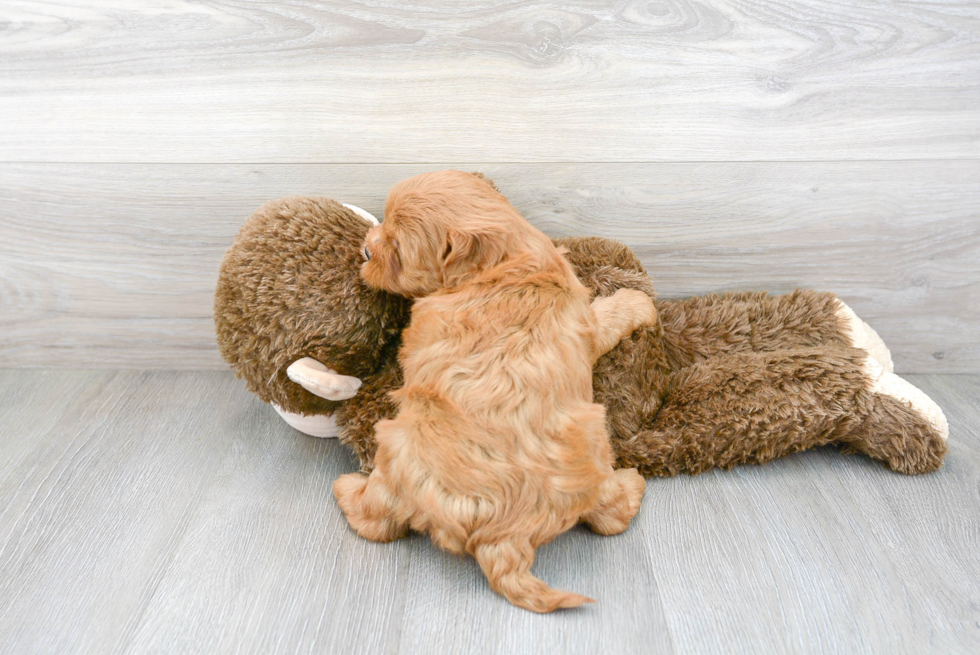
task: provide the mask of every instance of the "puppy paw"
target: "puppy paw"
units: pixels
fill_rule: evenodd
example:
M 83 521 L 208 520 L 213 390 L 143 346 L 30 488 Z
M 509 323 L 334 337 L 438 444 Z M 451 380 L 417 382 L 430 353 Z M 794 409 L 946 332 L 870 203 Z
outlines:
M 613 476 L 606 481 L 600 491 L 600 497 L 597 503 L 582 519 L 594 532 L 604 535 L 614 535 L 625 531 L 633 517 L 638 512 L 645 489 L 646 481 L 638 472 L 636 468 L 616 470 Z
M 334 483 L 333 492 L 341 509 L 347 517 L 352 528 L 357 529 L 356 522 L 360 522 L 364 495 L 368 482 L 369 477 L 361 473 L 351 473 L 340 476 Z
M 616 474 L 620 481 L 624 490 L 627 503 L 626 510 L 631 521 L 638 511 L 645 492 L 646 481 L 635 467 L 629 469 L 620 469 L 616 470 Z
M 335 496 L 351 527 L 363 538 L 379 542 L 389 542 L 402 537 L 407 533 L 407 527 L 398 523 L 395 519 L 389 506 L 391 499 L 381 484 L 376 483 L 372 489 L 368 489 L 370 477 L 360 473 L 344 474 L 335 481 L 333 489 Z
M 656 325 L 657 319 L 657 311 L 651 297 L 646 293 L 633 289 L 618 289 L 612 297 L 627 313 L 631 332 L 642 327 L 648 327 Z

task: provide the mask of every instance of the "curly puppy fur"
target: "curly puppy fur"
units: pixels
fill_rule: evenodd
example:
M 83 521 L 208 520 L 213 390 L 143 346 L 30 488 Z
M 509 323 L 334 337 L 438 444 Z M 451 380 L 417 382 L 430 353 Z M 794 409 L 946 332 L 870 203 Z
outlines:
M 362 276 L 369 285 L 416 298 L 400 355 L 405 385 L 392 394 L 399 408 L 396 418 L 377 423 L 375 467 L 369 477 L 352 473 L 337 480 L 334 492 L 352 527 L 369 540 L 387 541 L 403 535 L 408 528 L 428 533 L 436 544 L 454 553 L 475 555 L 492 588 L 516 605 L 538 612 L 577 606 L 592 599 L 551 588 L 530 573 L 536 549 L 582 520 L 604 535 L 623 531 L 638 509 L 645 483 L 635 469 L 614 471 L 603 406 L 592 403 L 592 367 L 596 359 L 642 323 L 654 323 L 653 301 L 643 293 L 625 290 L 590 307 L 591 295 L 551 241 L 523 219 L 504 197 L 476 177 L 456 170 L 419 175 L 395 186 L 388 195 L 385 222 L 368 233 Z
M 845 452 L 862 453 L 901 473 L 924 473 L 940 468 L 948 448 L 942 434 L 906 402 L 878 393 L 861 362 L 864 352 L 846 350 L 854 344 L 841 320 L 840 300 L 832 293 L 798 291 L 781 297 L 760 293 L 735 293 L 657 302 L 659 326 L 635 331 L 595 364 L 593 375 L 594 400 L 604 405 L 617 467 L 638 467 L 645 476 L 666 476 L 768 461 L 788 453 L 833 443 Z M 397 361 L 401 330 L 408 324 L 410 303 L 401 297 L 368 288 L 358 276 L 367 224 L 336 202 L 322 198 L 290 198 L 269 203 L 249 218 L 223 262 L 215 298 L 215 320 L 220 352 L 259 397 L 296 413 L 334 413 L 342 440 L 354 449 L 365 472 L 374 467 L 376 421 L 394 417 L 398 409 L 387 393 L 402 386 L 402 373 Z M 578 237 L 558 241 L 581 281 L 599 298 L 625 287 L 654 296 L 654 285 L 634 253 L 627 246 L 602 238 Z M 302 356 L 313 357 L 343 374 L 360 376 L 364 384 L 355 397 L 336 404 L 317 398 L 286 378 L 285 367 Z M 801 389 L 793 378 L 815 366 L 828 373 L 827 383 Z

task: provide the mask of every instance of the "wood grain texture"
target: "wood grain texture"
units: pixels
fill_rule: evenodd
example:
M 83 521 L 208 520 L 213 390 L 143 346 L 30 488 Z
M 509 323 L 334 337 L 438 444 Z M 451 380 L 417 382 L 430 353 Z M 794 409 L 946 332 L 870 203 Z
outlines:
M 638 251 L 663 297 L 680 297 L 724 290 L 757 289 L 783 293 L 799 286 L 836 291 L 890 344 L 899 372 L 967 372 L 980 370 L 980 161 L 943 162 L 671 164 L 571 164 L 561 165 L 458 163 L 463 170 L 486 170 L 529 220 L 553 236 L 595 234 L 624 241 Z M 321 194 L 357 204 L 381 216 L 386 189 L 401 178 L 446 165 L 104 165 L 6 164 L 0 172 L 0 365 L 224 369 L 214 342 L 210 307 L 219 261 L 245 218 L 263 201 L 287 194 Z
M 533 572 L 554 588 L 568 590 L 594 598 L 597 602 L 578 612 L 564 612 L 550 620 L 515 607 L 493 593 L 474 559 L 464 559 L 436 550 L 428 539 L 413 538 L 410 569 L 406 585 L 406 601 L 398 652 L 416 653 L 533 654 L 545 652 L 564 653 L 669 653 L 692 652 L 675 648 L 667 617 L 667 606 L 673 602 L 670 592 L 659 585 L 660 574 L 639 526 L 657 517 L 642 510 L 627 532 L 613 537 L 601 537 L 579 526 L 538 550 Z
M 336 476 L 355 468 L 350 452 L 334 440 L 314 440 L 292 431 L 227 372 L 145 372 L 0 370 L 0 462 L 12 462 L 0 470 L 0 637 L 4 652 L 143 653 L 147 652 L 280 653 L 306 652 L 473 653 L 603 652 L 974 653 L 980 650 L 980 513 L 980 376 L 914 376 L 909 379 L 941 403 L 950 421 L 950 452 L 942 470 L 917 478 L 892 473 L 870 460 L 824 448 L 764 465 L 651 481 L 635 523 L 619 537 L 602 537 L 577 528 L 540 550 L 534 571 L 550 583 L 597 597 L 598 604 L 545 617 L 516 609 L 491 592 L 473 561 L 443 554 L 418 534 L 392 544 L 371 544 L 349 531 L 329 489 Z
M 0 10 L 0 117 L 0 161 L 143 162 L 410 162 L 465 161 L 524 162 L 608 161 L 612 162 L 976 158 L 980 144 L 980 7 L 968 0 L 844 3 L 827 0 L 758 1 L 634 0 L 612 3 L 597 0 L 457 3 L 288 1 L 263 3 L 168 0 L 146 7 L 109 0 L 58 2 L 7 0 Z
M 195 653 L 393 653 L 392 641 L 397 639 L 406 593 L 404 578 L 408 572 L 410 541 L 382 546 L 358 538 L 348 527 L 334 500 L 331 485 L 341 474 L 358 470 L 350 452 L 335 439 L 315 439 L 290 430 L 268 406 L 254 401 L 244 411 L 232 450 L 215 475 L 129 644 L 128 652 Z
M 236 391 L 234 381 L 226 374 L 95 372 L 84 374 L 85 388 L 63 411 L 48 398 L 66 385 L 56 378 L 78 383 L 79 372 L 42 373 L 17 371 L 3 373 L 3 386 L 21 385 L 32 391 L 27 399 L 7 392 L 0 399 L 3 410 L 3 459 L 12 450 L 22 451 L 15 465 L 4 471 L 0 494 L 4 509 L 0 525 L 0 642 L 6 652 L 108 652 L 123 645 L 140 618 L 187 527 L 193 511 L 238 428 L 237 417 L 251 400 Z M 22 421 L 7 423 L 7 412 L 29 411 L 38 414 L 42 422 L 53 420 L 45 413 L 49 406 L 58 419 L 42 432 Z

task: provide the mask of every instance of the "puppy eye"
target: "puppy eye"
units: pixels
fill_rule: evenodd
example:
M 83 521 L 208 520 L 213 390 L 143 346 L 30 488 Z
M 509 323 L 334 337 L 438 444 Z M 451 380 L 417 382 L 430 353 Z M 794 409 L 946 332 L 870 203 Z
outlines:
M 371 259 L 371 255 L 369 247 L 365 244 L 363 251 L 363 255 L 365 259 L 369 261 Z

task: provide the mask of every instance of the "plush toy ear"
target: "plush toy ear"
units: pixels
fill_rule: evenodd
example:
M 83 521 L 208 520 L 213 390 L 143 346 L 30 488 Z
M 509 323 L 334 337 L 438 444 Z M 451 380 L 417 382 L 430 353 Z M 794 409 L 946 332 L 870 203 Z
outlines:
M 378 219 L 372 214 L 361 208 L 354 205 L 344 203 L 342 206 L 350 210 L 373 226 L 379 225 Z

